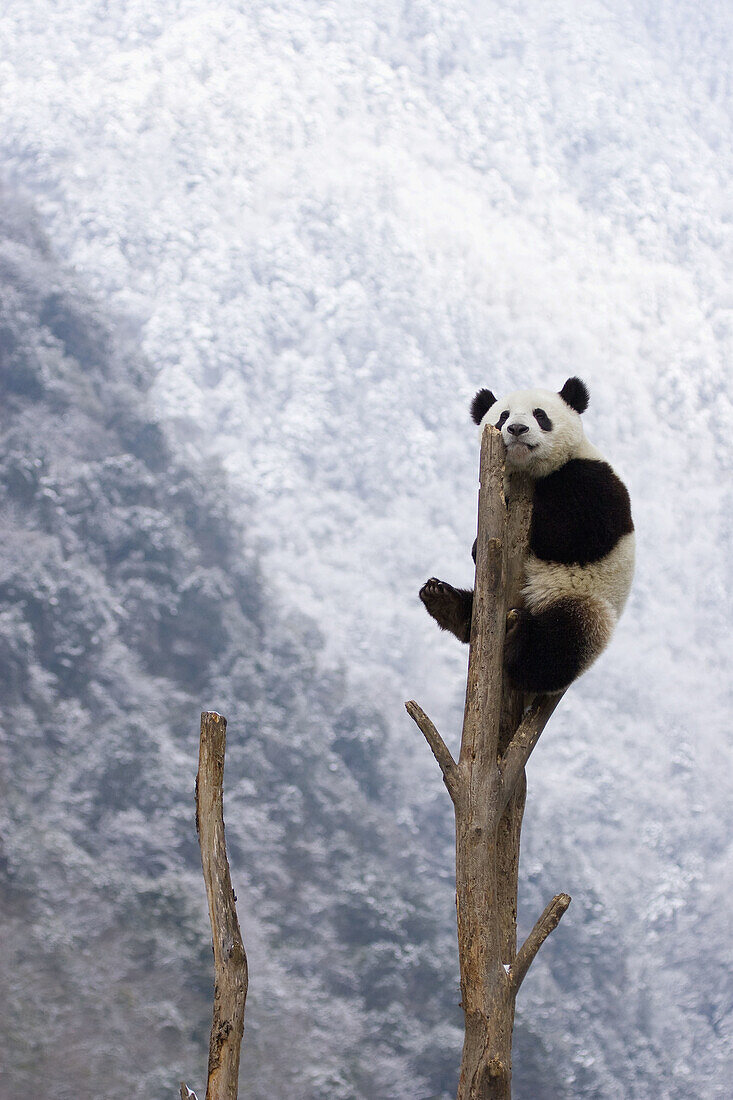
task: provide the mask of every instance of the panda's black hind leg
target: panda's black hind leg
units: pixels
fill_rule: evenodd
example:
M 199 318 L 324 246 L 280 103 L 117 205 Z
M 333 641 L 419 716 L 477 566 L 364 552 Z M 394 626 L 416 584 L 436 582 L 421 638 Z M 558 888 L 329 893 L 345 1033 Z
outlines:
M 535 614 L 526 609 L 518 609 L 510 613 L 505 642 L 504 657 L 507 674 L 515 686 L 529 693 L 554 693 L 564 690 L 581 672 L 584 664 L 585 630 L 580 612 L 575 601 L 568 599 L 559 602 L 549 609 Z
M 420 590 L 419 595 L 427 610 L 441 628 L 450 631 L 461 641 L 467 643 L 470 639 L 470 633 L 473 602 L 473 591 L 458 589 L 435 578 L 430 578 Z

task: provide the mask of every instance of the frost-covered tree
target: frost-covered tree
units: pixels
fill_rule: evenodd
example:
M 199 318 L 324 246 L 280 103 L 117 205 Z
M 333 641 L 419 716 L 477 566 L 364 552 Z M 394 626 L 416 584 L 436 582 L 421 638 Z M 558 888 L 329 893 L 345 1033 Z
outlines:
M 0 226 L 0 517 L 0 669 L 2 772 L 0 894 L 5 922 L 0 989 L 6 1008 L 0 1033 L 4 1067 L 0 1095 L 75 1098 L 117 1092 L 163 1099 L 202 1058 L 210 996 L 209 950 L 191 802 L 196 750 L 195 723 L 202 695 L 235 716 L 238 729 L 229 746 L 228 838 L 257 980 L 250 996 L 247 1051 L 254 1096 L 375 1096 L 418 1079 L 425 1094 L 450 1088 L 455 1035 L 449 927 L 436 906 L 425 854 L 394 821 L 393 784 L 381 761 L 385 732 L 380 716 L 351 695 L 341 673 L 319 669 L 320 636 L 308 619 L 284 611 L 266 591 L 253 552 L 223 503 L 223 476 L 192 451 L 173 450 L 149 409 L 149 371 L 116 318 L 106 317 L 53 258 L 28 207 L 5 191 Z M 288 1065 L 273 1052 L 286 1040 L 295 1055 Z

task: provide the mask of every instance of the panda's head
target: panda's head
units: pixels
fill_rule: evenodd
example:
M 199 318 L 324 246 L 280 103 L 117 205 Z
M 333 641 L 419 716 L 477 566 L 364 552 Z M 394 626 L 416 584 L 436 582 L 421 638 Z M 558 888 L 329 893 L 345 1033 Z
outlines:
M 506 467 L 513 471 L 523 471 L 536 478 L 545 476 L 560 467 L 577 453 L 585 438 L 580 414 L 588 407 L 589 395 L 586 386 L 579 378 L 574 377 L 567 380 L 559 393 L 541 390 L 518 391 L 498 400 L 489 390 L 480 390 L 473 400 L 471 411 L 474 421 L 482 427 L 489 423 L 500 430 L 507 449 Z

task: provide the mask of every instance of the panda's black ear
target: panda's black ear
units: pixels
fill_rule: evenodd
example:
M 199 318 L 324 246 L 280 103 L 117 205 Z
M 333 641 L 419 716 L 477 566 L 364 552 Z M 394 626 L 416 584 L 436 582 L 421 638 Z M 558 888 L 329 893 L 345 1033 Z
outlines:
M 559 393 L 560 397 L 572 408 L 581 415 L 587 409 L 589 401 L 589 393 L 587 388 L 583 381 L 577 377 L 572 377 L 567 380 Z
M 473 399 L 471 407 L 471 414 L 475 423 L 479 425 L 487 411 L 497 400 L 491 391 L 487 389 L 482 389 L 478 391 Z

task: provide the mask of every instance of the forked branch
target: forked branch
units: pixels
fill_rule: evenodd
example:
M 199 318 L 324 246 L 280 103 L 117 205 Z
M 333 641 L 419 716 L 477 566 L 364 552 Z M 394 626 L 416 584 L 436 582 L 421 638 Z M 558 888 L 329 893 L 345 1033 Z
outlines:
M 500 761 L 501 787 L 500 812 L 506 807 L 534 748 L 550 717 L 560 701 L 562 694 L 537 696 L 524 717 Z
M 564 893 L 554 897 L 542 913 L 517 955 L 510 972 L 510 993 L 515 997 L 534 959 L 543 943 L 560 922 L 571 901 L 570 896 Z
M 418 704 L 411 700 L 405 704 L 408 713 L 413 719 L 424 735 L 441 769 L 445 784 L 451 797 L 455 801 L 458 778 L 458 767 L 451 753 L 433 723 Z

